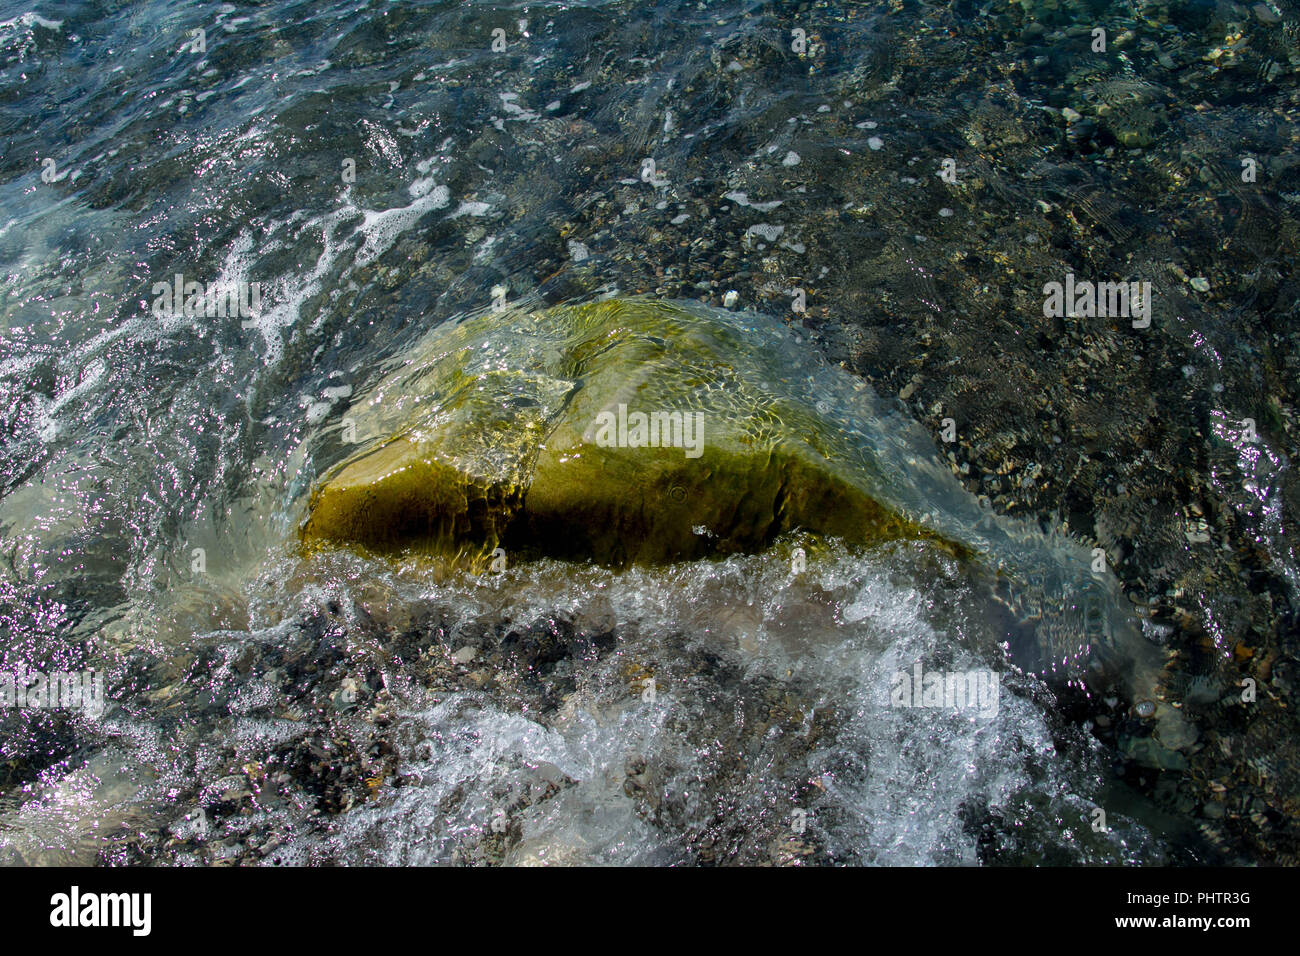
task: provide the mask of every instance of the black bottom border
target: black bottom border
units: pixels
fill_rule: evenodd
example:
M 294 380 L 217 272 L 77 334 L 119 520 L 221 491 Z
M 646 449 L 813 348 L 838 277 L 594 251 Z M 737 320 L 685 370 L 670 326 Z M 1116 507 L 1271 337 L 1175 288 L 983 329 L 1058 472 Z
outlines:
M 35 869 L 0 871 L 0 897 L 11 934 L 113 939 L 128 946 L 160 942 L 325 943 L 374 945 L 394 933 L 393 942 L 432 931 L 436 940 L 448 931 L 487 932 L 497 946 L 517 932 L 522 941 L 632 940 L 644 933 L 646 942 L 720 934 L 732 948 L 748 936 L 771 947 L 770 933 L 786 928 L 798 936 L 843 928 L 855 934 L 901 934 L 928 948 L 1039 933 L 1056 940 L 1064 928 L 1077 938 L 1197 934 L 1220 942 L 1289 924 L 1300 886 L 1296 870 L 1279 868 L 1199 869 L 1090 868 L 1046 869 L 609 870 L 393 869 Z M 119 917 L 120 926 L 52 925 L 71 922 L 72 887 L 86 919 L 131 905 L 135 923 L 143 923 L 144 896 L 106 900 L 99 894 L 148 894 L 149 933 L 137 934 L 130 914 Z

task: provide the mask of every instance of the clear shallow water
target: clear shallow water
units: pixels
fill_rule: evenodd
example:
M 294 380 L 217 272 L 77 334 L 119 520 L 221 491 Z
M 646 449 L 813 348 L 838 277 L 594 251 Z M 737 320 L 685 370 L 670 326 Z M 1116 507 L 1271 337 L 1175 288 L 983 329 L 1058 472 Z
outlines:
M 0 844 L 11 859 L 92 861 L 104 851 L 198 814 L 247 763 L 283 753 L 310 732 L 281 713 L 297 692 L 269 681 L 260 660 L 237 679 L 195 663 L 240 659 L 240 647 L 294 647 L 293 620 L 337 601 L 353 627 L 390 570 L 357 558 L 306 569 L 284 551 L 302 494 L 325 463 L 305 440 L 337 424 L 348 402 L 430 327 L 494 297 L 556 301 L 617 289 L 719 297 L 734 283 L 779 315 L 796 283 L 833 282 L 884 235 L 902 250 L 879 269 L 921 317 L 953 311 L 921 250 L 939 204 L 904 190 L 959 139 L 961 106 L 904 116 L 888 92 L 911 62 L 906 45 L 934 35 L 919 4 L 902 26 L 882 5 L 848 4 L 809 24 L 822 56 L 789 58 L 783 42 L 799 13 L 755 4 L 287 4 L 234 4 L 6 5 L 0 12 L 0 118 L 6 143 L 0 182 L 0 483 L 0 617 L 6 666 L 106 669 L 120 709 L 99 718 L 9 714 L 7 752 L 20 767 L 7 780 Z M 881 679 L 901 661 L 954 655 L 952 669 L 1003 664 L 999 610 L 983 599 L 954 600 L 934 572 L 892 553 L 812 561 L 815 589 L 782 584 L 789 562 L 753 558 L 598 581 L 601 575 L 515 570 L 499 585 L 506 605 L 480 607 L 479 587 L 411 578 L 393 587 L 462 621 L 488 614 L 528 622 L 603 596 L 621 629 L 616 651 L 576 663 L 571 702 L 455 686 L 422 687 L 390 661 L 393 765 L 370 805 L 313 819 L 311 790 L 286 782 L 285 805 L 265 810 L 297 836 L 266 860 L 590 859 L 665 862 L 762 858 L 791 833 L 789 812 L 804 807 L 816 858 L 864 862 L 1161 860 L 1170 851 L 1160 812 L 1113 793 L 1106 760 L 1031 685 L 1008 690 L 992 723 L 880 707 Z M 1168 334 L 1196 343 L 1185 377 L 1205 396 L 1226 378 L 1231 422 L 1252 408 L 1234 335 L 1179 303 Z M 208 284 L 261 283 L 264 308 L 253 322 L 152 315 L 153 285 L 178 273 Z M 833 726 L 807 744 L 731 735 L 738 700 L 787 685 L 800 713 L 834 712 Z M 1294 570 L 1281 519 L 1285 450 L 1236 446 L 1233 454 L 1260 477 L 1252 489 L 1225 490 L 1246 521 L 1260 514 L 1270 554 Z M 626 689 L 624 662 L 651 660 L 670 675 L 654 708 Z M 693 689 L 664 647 L 725 656 L 728 669 Z M 496 809 L 518 804 L 529 787 L 539 798 L 511 816 L 510 846 L 474 855 Z M 625 790 L 627 762 L 644 759 L 661 811 Z M 851 191 L 866 169 L 891 178 L 893 193 L 864 197 Z M 1027 198 L 1059 200 L 1064 182 L 1041 168 Z M 1235 237 L 1249 243 L 1270 221 L 1246 203 Z M 1097 201 L 1082 207 L 1122 232 L 1139 226 Z M 845 315 L 875 305 L 843 289 L 826 308 Z M 1109 835 L 1085 824 L 1095 801 L 1113 808 Z M 689 250 L 646 273 L 647 247 Z M 918 211 L 908 230 L 881 226 L 910 204 Z M 207 29 L 205 53 L 182 50 L 197 27 Z M 1257 147 L 1286 141 L 1262 126 L 1250 132 Z M 1071 55 L 1051 54 L 1050 72 L 1072 69 Z M 839 342 L 819 317 L 819 347 Z M 238 826 L 227 814 L 206 843 Z

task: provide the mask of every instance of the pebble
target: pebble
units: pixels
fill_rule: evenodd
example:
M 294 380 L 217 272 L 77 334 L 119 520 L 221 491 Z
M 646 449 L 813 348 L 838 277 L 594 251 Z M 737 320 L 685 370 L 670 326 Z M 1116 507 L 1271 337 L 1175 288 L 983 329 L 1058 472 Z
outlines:
M 1205 277 L 1201 276 L 1190 278 L 1189 283 L 1194 290 L 1204 293 L 1210 291 L 1210 283 Z
M 734 290 L 729 290 L 724 294 L 723 301 L 723 306 L 728 309 L 732 308 L 739 302 L 739 294 Z
M 1251 8 L 1255 15 L 1261 22 L 1271 24 L 1277 23 L 1281 21 L 1281 17 L 1277 10 L 1269 4 L 1261 2 L 1254 4 Z

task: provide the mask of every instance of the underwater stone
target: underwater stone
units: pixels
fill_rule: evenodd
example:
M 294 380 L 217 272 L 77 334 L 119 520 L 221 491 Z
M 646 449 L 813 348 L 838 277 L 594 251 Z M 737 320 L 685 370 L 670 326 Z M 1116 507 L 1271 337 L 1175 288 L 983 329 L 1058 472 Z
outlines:
M 943 536 L 906 516 L 875 488 L 884 485 L 848 430 L 819 413 L 776 354 L 753 350 L 753 333 L 706 310 L 647 300 L 616 300 L 537 313 L 488 313 L 432 337 L 414 360 L 374 389 L 374 416 L 356 409 L 348 414 L 380 439 L 327 475 L 313 495 L 304 541 L 359 544 L 375 551 L 418 550 L 481 561 L 500 545 L 517 554 L 589 559 L 612 565 L 671 561 L 762 549 L 785 531 L 800 529 L 860 542 Z

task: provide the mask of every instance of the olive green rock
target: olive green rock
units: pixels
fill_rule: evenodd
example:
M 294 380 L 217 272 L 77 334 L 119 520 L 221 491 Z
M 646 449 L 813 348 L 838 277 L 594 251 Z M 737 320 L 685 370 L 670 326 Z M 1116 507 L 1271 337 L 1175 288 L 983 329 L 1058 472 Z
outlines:
M 745 324 L 697 308 L 648 300 L 615 300 L 536 313 L 487 313 L 436 334 L 403 366 L 377 385 L 357 416 L 376 440 L 325 477 L 313 496 L 303 538 L 308 542 L 354 543 L 379 551 L 413 549 L 464 556 L 474 564 L 502 545 L 513 553 L 588 559 L 615 565 L 680 560 L 763 548 L 783 532 L 799 529 L 865 542 L 908 537 L 939 537 L 875 493 L 876 464 L 855 435 L 819 412 L 779 352 L 766 353 Z

